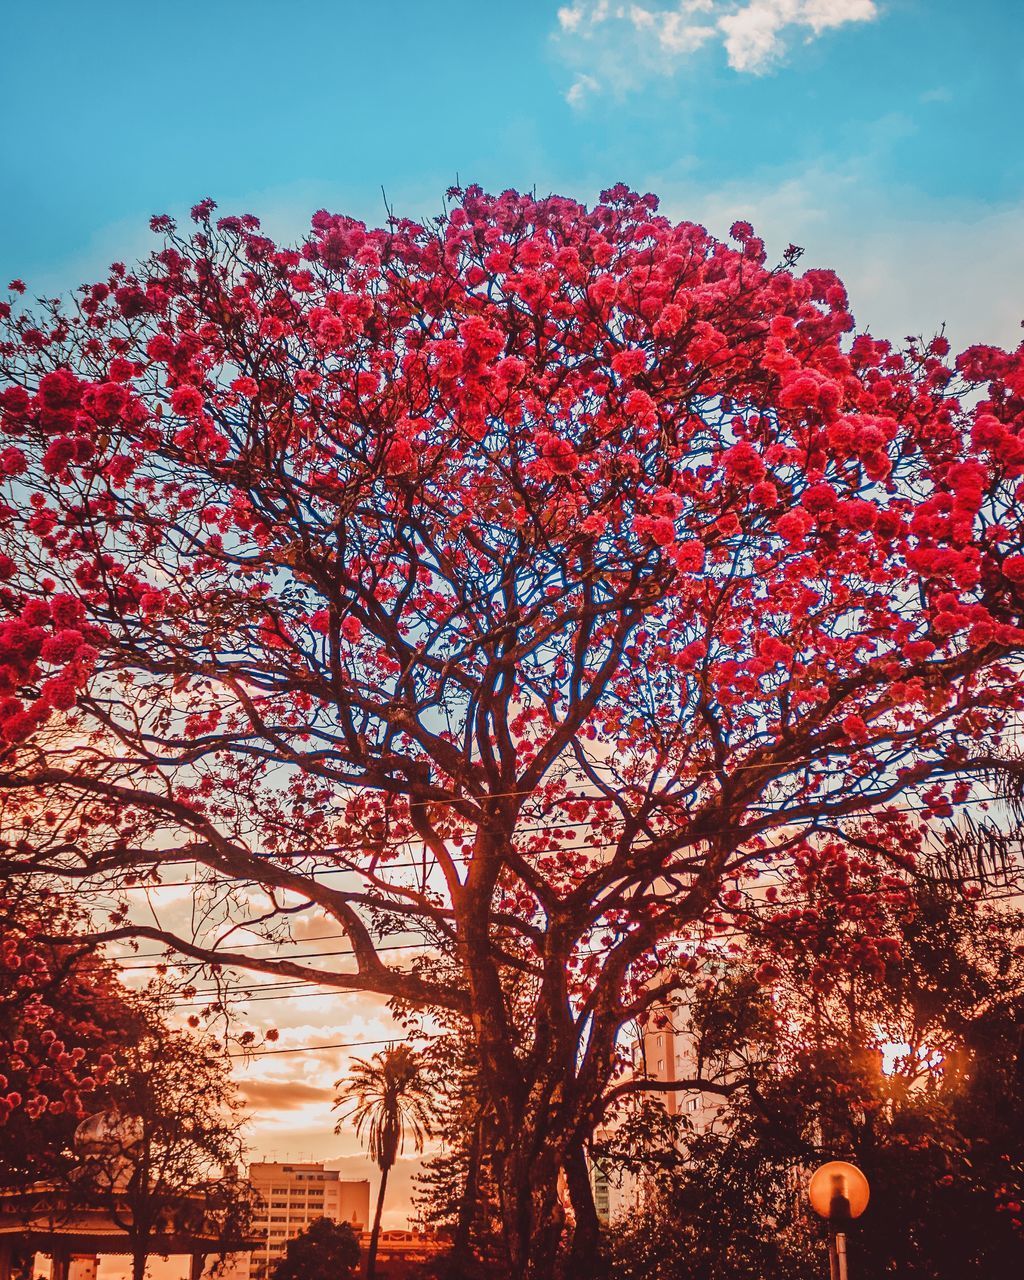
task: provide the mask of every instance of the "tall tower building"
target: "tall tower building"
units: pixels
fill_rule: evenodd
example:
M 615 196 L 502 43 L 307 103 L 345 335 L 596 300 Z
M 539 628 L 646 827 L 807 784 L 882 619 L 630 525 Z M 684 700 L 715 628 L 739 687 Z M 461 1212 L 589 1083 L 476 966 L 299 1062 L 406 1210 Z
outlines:
M 682 1002 L 656 1010 L 632 1049 L 634 1074 L 669 1085 L 702 1075 L 719 1075 L 724 1064 L 699 1062 L 696 1038 L 691 1025 L 688 1006 Z M 701 1133 L 713 1125 L 723 1111 L 723 1101 L 720 1095 L 694 1089 L 667 1088 L 663 1091 L 654 1091 L 651 1096 L 660 1100 L 669 1116 L 684 1115 L 693 1129 Z
M 679 1083 L 700 1078 L 722 1078 L 729 1064 L 724 1058 L 711 1062 L 701 1060 L 697 1038 L 691 1022 L 690 1009 L 684 1000 L 657 1007 L 631 1047 L 633 1076 L 656 1085 L 645 1096 L 660 1103 L 669 1116 L 682 1117 L 691 1133 L 704 1133 L 723 1124 L 724 1101 L 721 1095 L 698 1087 L 681 1088 Z M 591 1164 L 591 1180 L 598 1219 L 607 1226 L 639 1208 L 644 1195 L 645 1179 L 595 1160 Z M 611 1130 L 599 1131 L 598 1137 L 608 1137 Z

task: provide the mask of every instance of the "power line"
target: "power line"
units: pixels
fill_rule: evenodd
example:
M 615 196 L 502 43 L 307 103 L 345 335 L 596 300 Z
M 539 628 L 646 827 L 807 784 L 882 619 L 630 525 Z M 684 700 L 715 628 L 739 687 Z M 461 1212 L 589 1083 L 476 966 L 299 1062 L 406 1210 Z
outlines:
M 266 957 L 269 960 L 287 959 L 293 960 L 350 955 L 356 954 L 352 948 L 292 954 L 285 957 L 277 956 Z M 435 944 L 422 942 L 407 944 L 397 944 L 373 947 L 375 953 L 392 951 L 429 949 Z M 169 960 L 164 963 L 148 964 L 118 964 L 118 968 L 124 971 L 160 970 L 175 961 Z M 276 945 L 272 940 L 261 944 L 250 945 Z M 223 962 L 225 967 L 237 967 L 227 962 Z M 196 961 L 196 963 L 223 963 L 218 961 L 207 962 Z M 241 950 L 241 948 L 232 948 L 231 950 Z M 336 935 L 341 937 L 346 935 Z
M 284 1053 L 290 1054 L 321 1051 L 341 1048 L 358 1047 L 362 1045 L 382 1044 L 419 1039 L 432 1040 L 442 1038 L 442 1035 L 428 1035 L 424 1033 L 418 1033 L 410 1037 L 392 1037 L 386 1040 L 344 1042 L 327 1045 L 316 1045 L 282 1049 L 260 1050 L 249 1053 L 234 1053 L 227 1056 L 235 1058 L 262 1056 Z M 987 896 L 983 902 L 999 901 L 1023 896 L 1018 890 L 1004 894 Z M 727 941 L 729 936 L 734 937 L 743 935 L 719 935 L 716 941 Z M 303 998 L 299 994 L 288 997 L 275 997 L 279 999 L 290 999 Z M 322 993 L 314 992 L 306 995 L 318 995 Z M 603 953 L 609 952 L 613 948 L 606 948 Z M 587 954 L 600 954 L 603 952 L 593 952 Z M 769 906 L 774 904 L 763 904 Z
M 321 1045 L 311 1045 L 288 1048 L 264 1049 L 229 1053 L 225 1056 L 231 1058 L 242 1058 L 323 1051 L 371 1045 L 386 1044 L 419 1040 L 434 1040 L 442 1037 L 425 1033 L 416 1033 L 411 1036 L 395 1036 L 385 1039 L 344 1042 Z
M 297 982 L 293 984 L 268 984 L 268 990 L 281 991 L 286 987 L 290 989 L 287 994 L 266 995 L 258 994 L 264 988 L 255 988 L 257 995 L 249 991 L 233 991 L 225 993 L 225 999 L 237 996 L 247 1004 L 254 1002 L 292 1000 L 306 998 L 321 998 L 337 993 L 346 994 L 355 990 L 315 983 L 311 980 L 306 982 Z M 215 991 L 199 992 L 194 997 L 171 1002 L 172 1008 L 195 1008 L 203 1004 L 205 997 L 213 997 L 221 994 Z M 315 991 L 294 991 L 295 987 L 317 986 Z M 224 1003 L 220 999 L 212 1003 Z
M 261 883 L 253 878 L 224 876 L 210 882 L 189 880 L 118 886 L 112 889 L 78 886 L 74 889 L 58 890 L 54 894 L 127 892 L 176 887 L 190 887 L 197 884 Z M 743 772 L 810 764 L 806 758 L 743 764 L 730 771 L 716 770 L 698 771 L 684 779 L 673 779 L 682 783 L 696 782 L 702 778 L 717 779 L 725 772 L 730 779 Z M 599 819 L 562 820 L 518 829 L 516 836 L 563 830 L 605 822 L 625 823 L 626 819 L 615 814 Z M 367 841 L 359 844 L 336 846 L 321 853 L 280 853 L 250 856 L 269 859 L 326 857 L 338 853 L 365 850 Z M 515 790 L 488 793 L 482 796 L 457 796 L 437 803 L 453 806 L 463 799 L 477 803 L 498 798 L 538 796 L 538 789 L 527 791 Z M 609 797 L 602 792 L 553 797 L 544 802 L 551 806 L 577 804 L 583 802 L 609 803 Z M 1006 797 L 969 797 L 959 801 L 945 801 L 951 808 L 1002 803 Z M 369 873 L 363 867 L 332 867 L 317 871 L 319 875 L 351 874 L 366 877 Z M 402 862 L 382 862 L 380 870 L 423 868 L 423 858 Z M 564 851 L 567 846 L 558 845 L 540 850 L 516 851 L 525 856 Z M 934 805 L 901 805 L 901 813 L 933 810 Z M 622 789 L 642 792 L 646 789 L 639 784 L 616 779 Z M 591 760 L 588 767 L 611 771 L 613 766 Z M 731 829 L 708 830 L 706 836 L 731 834 Z M 453 862 L 469 861 L 467 855 L 448 854 Z M 872 811 L 867 810 L 851 817 L 865 817 Z M 190 861 L 184 857 L 174 861 Z M 871 797 L 865 797 L 866 802 L 871 803 Z
M 231 947 L 232 951 L 250 950 L 256 947 L 291 944 L 296 941 L 307 942 L 330 941 L 344 939 L 349 936 L 345 933 L 331 933 L 333 934 L 317 935 L 301 939 L 265 939 L 257 942 L 236 944 Z M 166 951 L 154 951 L 150 952 L 130 952 L 130 958 L 139 959 L 166 956 Z M 121 966 L 125 967 L 144 967 L 142 966 Z M 386 948 L 375 948 L 379 950 Z
M 53 897 L 65 897 L 121 894 L 135 892 L 153 892 L 170 888 L 212 888 L 230 885 L 264 887 L 265 882 L 255 874 L 251 876 L 214 876 L 208 879 L 192 879 L 106 887 L 81 885 L 50 891 Z M 402 862 L 385 862 L 372 871 L 355 866 L 318 868 L 297 874 L 315 884 L 327 876 L 352 875 L 367 880 L 379 877 L 379 873 L 399 869 L 424 869 L 424 859 Z M 611 848 L 612 841 L 592 846 L 563 843 L 531 849 L 516 850 L 516 856 L 526 859 L 569 852 L 594 852 Z M 971 797 L 958 801 L 945 801 L 950 807 L 962 808 L 978 805 L 991 805 L 1005 802 L 1005 797 Z M 565 830 L 588 824 L 590 819 L 566 823 L 554 823 L 528 830 L 535 832 Z M 935 805 L 900 805 L 899 813 L 932 811 Z M 733 835 L 736 828 L 717 828 L 704 831 L 702 840 L 718 835 Z M 859 813 L 844 816 L 845 820 L 854 821 L 871 817 L 875 811 L 867 809 Z M 457 863 L 469 863 L 473 855 L 448 854 L 450 860 Z M 301 853 L 292 855 L 280 854 L 273 857 L 313 858 L 328 855 Z M 432 871 L 438 868 L 439 862 L 432 856 L 425 865 Z M 61 874 L 26 871 L 8 873 L 26 875 Z M 392 886 L 378 884 L 371 887 L 382 893 Z M 300 889 L 278 886 L 286 892 L 302 893 Z M 289 871 L 288 867 L 276 867 L 267 857 L 270 868 Z M 409 884 L 396 884 L 394 888 L 410 888 Z M 584 799 L 600 798 L 591 796 Z
M 367 994 L 366 988 L 348 988 L 308 979 L 289 982 L 271 983 L 256 987 L 224 992 L 214 989 L 198 992 L 190 999 L 173 1002 L 173 1007 L 190 1008 L 201 1006 L 207 997 L 240 998 L 245 1003 L 327 997 L 334 994 Z M 732 914 L 748 915 L 767 910 L 780 911 L 788 906 L 803 906 L 824 905 L 819 898 L 788 899 L 781 903 L 752 903 L 742 907 L 722 908 Z M 1002 894 L 989 894 L 978 900 L 981 905 L 1015 899 L 1024 898 L 1024 890 L 1014 889 Z M 732 929 L 713 933 L 714 943 L 727 943 L 746 937 L 743 932 Z M 569 958 L 574 961 L 581 961 L 595 955 L 610 955 L 615 948 L 610 946 L 577 953 Z M 651 948 L 672 946 L 671 940 L 660 940 L 651 944 Z M 303 987 L 316 987 L 313 991 L 295 990 Z M 288 991 L 288 995 L 264 993 Z M 705 928 L 715 928 L 705 921 Z M 213 1003 L 223 1002 L 217 998 Z

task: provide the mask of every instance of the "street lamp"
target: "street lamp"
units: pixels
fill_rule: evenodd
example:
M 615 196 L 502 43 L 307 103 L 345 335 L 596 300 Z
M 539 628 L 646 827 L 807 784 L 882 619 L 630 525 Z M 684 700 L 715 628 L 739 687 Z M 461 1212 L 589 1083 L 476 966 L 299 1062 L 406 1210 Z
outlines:
M 830 1280 L 848 1280 L 846 1240 L 846 1231 L 851 1220 L 863 1214 L 869 1200 L 869 1187 L 866 1177 L 856 1166 L 844 1161 L 830 1161 L 817 1169 L 810 1179 L 808 1190 L 812 1208 L 829 1223 Z

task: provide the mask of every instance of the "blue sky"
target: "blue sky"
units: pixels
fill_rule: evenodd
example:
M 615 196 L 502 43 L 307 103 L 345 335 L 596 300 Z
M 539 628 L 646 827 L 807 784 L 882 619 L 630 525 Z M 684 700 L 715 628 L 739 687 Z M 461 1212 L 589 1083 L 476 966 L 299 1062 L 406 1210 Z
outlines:
M 144 252 L 150 213 L 179 210 L 210 193 L 224 210 L 258 212 L 277 235 L 296 235 L 317 206 L 377 219 L 383 214 L 381 187 L 400 211 L 429 212 L 456 178 L 493 188 L 530 187 L 588 198 L 619 180 L 659 193 L 672 216 L 697 218 L 723 234 L 733 216 L 749 216 L 779 253 L 790 240 L 807 246 L 809 260 L 836 266 L 848 280 L 859 318 L 877 329 L 923 330 L 948 320 L 956 338 L 1012 341 L 1024 307 L 1024 5 L 1012 0 L 596 0 L 308 2 L 213 0 L 153 4 L 54 1 L 6 4 L 0 24 L 7 84 L 0 211 L 0 274 L 23 276 L 35 291 L 57 292 L 101 271 L 105 261 Z

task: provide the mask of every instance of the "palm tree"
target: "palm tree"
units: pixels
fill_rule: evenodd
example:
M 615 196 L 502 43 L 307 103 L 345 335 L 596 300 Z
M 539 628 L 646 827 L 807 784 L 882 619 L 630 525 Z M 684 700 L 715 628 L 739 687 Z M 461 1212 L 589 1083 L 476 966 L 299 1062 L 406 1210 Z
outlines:
M 430 1094 L 419 1057 L 408 1044 L 388 1045 L 369 1060 L 353 1059 L 348 1080 L 335 1082 L 339 1092 L 334 1104 L 336 1108 L 351 1103 L 351 1110 L 335 1125 L 335 1133 L 340 1132 L 345 1119 L 354 1119 L 356 1135 L 363 1138 L 369 1155 L 382 1172 L 368 1254 L 367 1280 L 374 1280 L 382 1211 L 388 1177 L 399 1153 L 404 1150 L 407 1135 L 412 1139 L 416 1151 L 422 1151 L 430 1129 Z

